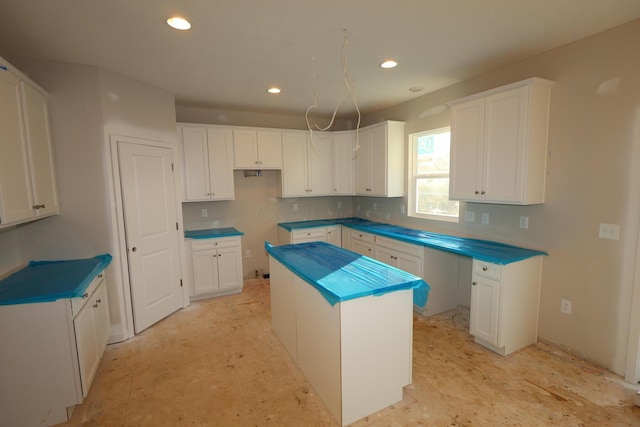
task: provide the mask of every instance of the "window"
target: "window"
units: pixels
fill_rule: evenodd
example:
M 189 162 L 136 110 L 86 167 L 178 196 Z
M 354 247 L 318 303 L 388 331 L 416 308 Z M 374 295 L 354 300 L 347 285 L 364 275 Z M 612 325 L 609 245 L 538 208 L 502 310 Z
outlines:
M 459 217 L 459 202 L 449 200 L 450 135 L 450 128 L 447 127 L 410 135 L 409 182 L 408 212 L 409 216 L 447 221 L 457 222 Z

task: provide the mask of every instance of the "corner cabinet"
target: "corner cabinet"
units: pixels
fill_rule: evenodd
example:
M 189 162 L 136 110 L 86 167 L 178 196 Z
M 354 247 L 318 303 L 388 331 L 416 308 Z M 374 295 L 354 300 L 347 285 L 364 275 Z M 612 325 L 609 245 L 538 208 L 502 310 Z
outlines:
M 278 130 L 241 128 L 235 128 L 233 132 L 234 156 L 234 168 L 251 170 L 258 169 L 282 169 L 282 131 Z
M 228 128 L 212 126 L 205 126 L 181 124 L 178 128 L 178 133 L 184 165 L 184 201 L 234 200 L 233 160 L 233 149 L 232 130 Z
M 364 196 L 393 197 L 404 197 L 404 161 L 404 153 L 405 139 L 404 130 L 405 126 L 404 122 L 388 121 L 363 128 L 356 132 L 356 194 Z
M 476 342 L 504 356 L 532 344 L 537 343 L 538 318 L 542 256 L 536 256 L 525 260 L 503 265 L 473 259 L 470 316 L 470 334 L 474 336 Z
M 0 57 L 0 134 L 0 215 L 0 227 L 29 221 L 58 213 L 59 209 L 54 172 L 52 147 L 49 124 L 46 93 Z
M 451 102 L 451 150 L 450 195 L 451 200 L 506 204 L 530 205 L 544 203 L 550 94 L 554 82 L 538 78 L 532 78 Z
M 192 269 L 192 280 L 191 301 L 195 300 L 241 292 L 243 286 L 241 240 L 241 236 L 227 236 L 218 238 L 196 239 L 188 239 L 187 247 Z

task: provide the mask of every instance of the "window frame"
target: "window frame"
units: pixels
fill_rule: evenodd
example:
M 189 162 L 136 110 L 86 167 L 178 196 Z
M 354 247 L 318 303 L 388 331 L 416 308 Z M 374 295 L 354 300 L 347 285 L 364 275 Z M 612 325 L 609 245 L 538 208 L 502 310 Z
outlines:
M 444 127 L 413 133 L 409 135 L 408 165 L 407 169 L 408 173 L 408 186 L 407 209 L 407 215 L 410 217 L 433 220 L 460 223 L 460 207 L 458 201 L 458 216 L 436 214 L 432 213 L 428 214 L 417 212 L 416 207 L 416 196 L 418 179 L 431 178 L 450 178 L 450 168 L 448 173 L 417 174 L 417 142 L 419 137 L 447 132 L 451 135 L 451 126 Z

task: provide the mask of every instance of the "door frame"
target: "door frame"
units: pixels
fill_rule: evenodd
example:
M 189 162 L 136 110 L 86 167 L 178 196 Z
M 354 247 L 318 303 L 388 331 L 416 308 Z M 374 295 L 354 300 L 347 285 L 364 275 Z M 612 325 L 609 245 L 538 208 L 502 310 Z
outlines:
M 174 185 L 176 197 L 177 220 L 182 228 L 183 220 L 181 202 L 183 198 L 179 175 L 181 170 L 179 166 L 180 158 L 176 143 L 166 142 L 113 134 L 109 134 L 110 165 L 108 169 L 111 175 L 110 184 L 110 189 L 112 221 L 112 229 L 114 268 L 115 274 L 119 277 L 121 285 L 118 290 L 122 323 L 122 333 L 113 342 L 123 341 L 135 335 L 128 259 L 127 252 L 123 204 L 121 188 L 120 169 L 118 154 L 118 143 L 122 142 L 171 149 L 174 167 Z M 180 263 L 180 272 L 183 279 L 182 296 L 182 308 L 187 307 L 190 303 L 185 276 L 185 256 L 184 239 L 179 239 Z

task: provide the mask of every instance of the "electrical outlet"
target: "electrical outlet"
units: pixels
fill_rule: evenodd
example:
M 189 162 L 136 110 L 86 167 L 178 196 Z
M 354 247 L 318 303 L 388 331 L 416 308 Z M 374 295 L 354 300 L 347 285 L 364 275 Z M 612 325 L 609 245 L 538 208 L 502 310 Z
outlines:
M 475 212 L 473 211 L 465 211 L 465 222 L 475 222 Z
M 529 221 L 529 217 L 527 216 L 520 216 L 520 228 L 524 229 L 528 229 Z
M 373 210 L 376 211 L 377 209 L 377 203 L 373 203 Z
M 298 204 L 296 203 L 294 203 L 293 206 L 293 211 L 296 212 L 299 210 Z
M 571 314 L 572 310 L 572 301 L 564 299 L 561 299 L 561 303 L 560 310 L 561 312 L 567 314 Z
M 482 213 L 482 220 L 481 218 L 482 224 L 489 224 L 489 213 Z
M 245 256 L 246 258 L 250 258 L 251 256 L 251 252 L 250 250 L 246 250 L 245 252 Z
M 342 201 L 338 201 L 337 203 L 337 207 L 338 209 L 342 209 Z
M 208 217 L 208 210 L 206 209 L 202 209 L 201 212 L 201 216 L 204 218 Z
M 599 229 L 599 238 L 617 240 L 619 240 L 620 234 L 620 225 L 616 224 L 607 224 L 601 223 Z

